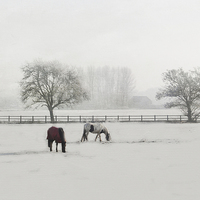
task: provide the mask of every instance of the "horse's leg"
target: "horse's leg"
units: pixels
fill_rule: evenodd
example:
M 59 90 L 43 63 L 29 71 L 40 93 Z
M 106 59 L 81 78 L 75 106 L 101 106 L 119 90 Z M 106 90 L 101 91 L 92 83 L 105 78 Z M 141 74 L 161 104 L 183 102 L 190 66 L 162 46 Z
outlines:
M 85 141 L 87 137 L 86 135 L 86 131 L 84 129 L 83 134 L 81 140 L 81 142 Z
M 101 138 L 101 134 L 99 134 L 99 138 L 100 142 L 102 141 Z
M 48 147 L 50 147 L 50 140 L 48 140 Z
M 88 142 L 88 137 L 89 133 L 88 131 L 86 135 L 86 139 Z
M 96 139 L 95 137 L 95 142 L 99 136 L 100 143 L 101 141 L 101 134 L 97 134 Z
M 85 141 L 84 140 L 84 132 L 81 139 L 81 142 Z
M 66 146 L 66 142 L 62 142 L 62 152 L 65 153 L 66 152 L 65 148 Z
M 95 138 L 95 142 L 96 141 L 99 135 L 98 133 Z
M 56 141 L 56 152 L 58 152 L 58 143 Z
M 85 137 L 84 132 L 81 139 L 81 142 L 85 141 Z
M 85 132 L 83 136 L 84 137 L 84 141 L 88 141 L 88 136 L 89 132 Z
M 49 148 L 50 146 L 50 151 L 52 151 L 52 144 L 53 142 L 49 140 L 48 142 Z

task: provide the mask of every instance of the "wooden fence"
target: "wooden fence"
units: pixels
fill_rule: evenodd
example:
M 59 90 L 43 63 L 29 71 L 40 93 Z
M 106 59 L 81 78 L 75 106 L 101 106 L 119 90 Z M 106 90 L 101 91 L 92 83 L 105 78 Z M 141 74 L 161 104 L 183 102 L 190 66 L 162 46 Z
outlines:
M 77 122 L 81 123 L 90 122 L 187 122 L 187 116 L 181 115 L 127 115 L 109 116 L 105 115 L 107 116 L 55 116 L 55 123 L 72 123 Z M 26 123 L 51 123 L 50 117 L 48 116 L 0 116 L 0 123 L 17 123 L 21 124 Z M 195 121 L 198 122 L 198 116 Z

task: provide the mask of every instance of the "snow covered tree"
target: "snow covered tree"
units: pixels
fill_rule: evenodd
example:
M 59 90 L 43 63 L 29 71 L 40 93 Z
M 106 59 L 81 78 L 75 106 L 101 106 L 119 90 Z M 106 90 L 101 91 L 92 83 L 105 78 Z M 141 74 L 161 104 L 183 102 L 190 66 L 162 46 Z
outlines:
M 51 62 L 36 61 L 29 64 L 22 68 L 23 74 L 23 78 L 20 84 L 21 86 L 21 97 L 23 102 L 27 104 L 27 108 L 34 105 L 41 106 L 46 106 L 50 113 L 51 122 L 54 122 L 54 116 L 53 112 L 54 108 L 58 108 L 62 106 L 70 106 L 78 103 L 88 99 L 88 96 L 86 92 L 82 87 L 78 73 L 76 69 L 67 66 L 66 65 L 64 69 L 58 61 Z
M 170 100 L 165 106 L 169 108 L 173 107 L 177 107 L 188 117 L 188 121 L 191 122 L 195 121 L 195 119 L 200 113 L 200 69 L 198 68 L 197 68 L 192 71 L 186 72 L 181 69 L 181 68 L 177 70 L 169 70 L 163 74 L 163 80 L 165 84 L 164 88 L 159 90 L 156 95 L 156 97 L 159 101 L 159 99 L 168 97 Z

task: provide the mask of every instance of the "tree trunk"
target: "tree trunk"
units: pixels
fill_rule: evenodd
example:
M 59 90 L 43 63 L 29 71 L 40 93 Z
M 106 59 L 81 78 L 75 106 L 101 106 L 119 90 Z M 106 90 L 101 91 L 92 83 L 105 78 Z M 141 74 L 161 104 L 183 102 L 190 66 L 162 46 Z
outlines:
M 54 120 L 53 108 L 49 108 L 50 115 L 51 123 L 52 123 L 56 122 Z
M 188 122 L 193 122 L 192 115 L 192 113 L 190 105 L 187 106 L 188 111 L 187 115 L 188 119 Z

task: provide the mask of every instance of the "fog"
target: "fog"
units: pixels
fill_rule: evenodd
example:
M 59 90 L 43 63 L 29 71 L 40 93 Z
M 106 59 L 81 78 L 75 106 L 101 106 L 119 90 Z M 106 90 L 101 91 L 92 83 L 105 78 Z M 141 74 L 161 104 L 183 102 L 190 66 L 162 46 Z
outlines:
M 0 5 L 1 16 L 0 23 L 1 27 L 0 38 L 0 68 L 1 72 L 0 77 L 0 91 L 5 101 L 16 99 L 19 92 L 19 88 L 18 84 L 22 77 L 20 68 L 27 63 L 39 58 L 46 61 L 55 60 L 70 65 L 84 68 L 89 66 L 104 67 L 102 66 L 119 67 L 126 67 L 131 68 L 135 79 L 135 89 L 134 94 L 139 95 L 145 95 L 151 90 L 153 95 L 156 89 L 162 86 L 162 73 L 169 69 L 177 69 L 181 67 L 186 70 L 189 70 L 199 66 L 200 40 L 199 41 L 200 29 L 200 15 L 199 11 L 200 3 L 195 0 L 169 1 L 152 0 L 154 1 L 142 0 L 131 1 L 127 0 L 103 0 L 99 1 L 85 0 L 70 1 L 58 0 L 45 0 L 41 1 L 37 0 L 21 0 L 20 2 L 13 0 L 1 0 Z

